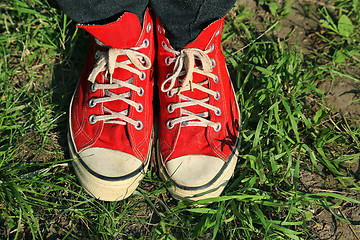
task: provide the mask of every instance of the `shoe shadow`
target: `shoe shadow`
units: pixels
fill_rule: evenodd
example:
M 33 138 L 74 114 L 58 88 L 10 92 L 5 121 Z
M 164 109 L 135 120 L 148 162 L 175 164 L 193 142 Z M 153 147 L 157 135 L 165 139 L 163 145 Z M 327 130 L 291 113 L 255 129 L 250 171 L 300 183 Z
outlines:
M 79 32 L 74 41 L 67 44 L 62 54 L 63 58 L 59 59 L 54 66 L 51 84 L 52 93 L 52 103 L 55 107 L 54 111 L 58 114 L 64 113 L 58 120 L 57 127 L 53 130 L 58 134 L 59 144 L 66 158 L 70 156 L 68 148 L 67 138 L 69 109 L 71 99 L 81 75 L 87 52 L 90 43 L 89 38 L 86 34 Z M 75 30 L 75 26 L 71 26 L 70 32 Z

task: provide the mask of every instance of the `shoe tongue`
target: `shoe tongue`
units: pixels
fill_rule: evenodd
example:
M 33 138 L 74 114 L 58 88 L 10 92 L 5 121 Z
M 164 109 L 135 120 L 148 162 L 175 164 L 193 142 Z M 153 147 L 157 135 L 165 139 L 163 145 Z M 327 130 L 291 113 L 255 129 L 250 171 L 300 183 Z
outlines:
M 123 49 L 133 47 L 135 46 L 141 34 L 141 26 L 140 22 L 138 18 L 134 13 L 126 12 L 121 16 L 119 20 L 108 24 L 102 25 L 86 25 L 78 24 L 77 27 L 81 28 L 86 30 L 103 44 L 110 47 L 115 48 Z
M 193 89 L 193 91 L 190 90 L 182 92 L 182 94 L 193 99 L 201 100 L 206 98 L 210 95 L 206 93 L 197 89 Z M 184 107 L 184 108 L 194 113 L 198 113 L 206 111 L 206 108 L 202 107 L 199 105 L 194 105 L 196 106 L 192 106 Z M 193 74 L 193 83 L 198 83 L 198 84 L 206 80 L 206 76 L 200 74 L 194 73 Z M 204 84 L 203 87 L 208 88 L 209 88 L 209 85 L 208 84 Z

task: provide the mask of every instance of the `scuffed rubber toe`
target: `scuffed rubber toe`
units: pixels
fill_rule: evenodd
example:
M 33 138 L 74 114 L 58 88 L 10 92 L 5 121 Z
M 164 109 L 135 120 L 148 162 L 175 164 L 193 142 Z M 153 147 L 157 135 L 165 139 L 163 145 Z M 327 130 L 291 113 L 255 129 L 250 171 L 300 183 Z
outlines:
M 159 148 L 159 143 L 158 141 L 157 153 L 160 177 L 164 180 L 170 182 L 171 186 L 169 190 L 173 197 L 179 200 L 194 200 L 192 201 L 201 200 L 207 198 L 218 197 L 224 189 L 232 175 L 233 175 L 237 160 L 238 152 L 236 147 L 226 162 L 219 158 L 205 155 L 187 155 L 170 160 L 164 164 Z
M 76 174 L 85 190 L 92 196 L 98 199 L 106 201 L 117 201 L 122 200 L 130 196 L 136 189 L 147 170 L 149 163 L 149 158 L 143 163 L 135 157 L 129 154 L 109 149 L 99 148 L 89 148 L 79 153 L 75 153 L 73 145 L 69 143 L 71 154 L 74 159 L 72 163 Z
M 224 161 L 219 158 L 210 156 L 200 155 L 188 155 L 176 158 L 169 161 L 165 164 L 169 174 L 173 180 L 175 182 L 179 185 L 185 187 L 201 187 L 211 182 L 216 176 L 220 171 L 224 165 Z
M 108 177 L 113 177 L 117 178 L 124 177 L 134 172 L 141 167 L 142 163 L 139 159 L 130 154 L 110 149 L 100 148 L 90 148 L 85 150 L 84 150 L 79 154 L 84 163 L 95 173 L 101 176 Z

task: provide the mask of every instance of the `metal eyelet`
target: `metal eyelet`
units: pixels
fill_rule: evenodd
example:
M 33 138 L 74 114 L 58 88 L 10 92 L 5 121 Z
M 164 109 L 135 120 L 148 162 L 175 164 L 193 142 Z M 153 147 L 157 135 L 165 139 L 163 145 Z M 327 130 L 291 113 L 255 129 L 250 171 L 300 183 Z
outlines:
M 214 44 L 212 44 L 209 49 L 209 52 L 212 52 L 214 49 Z
M 151 23 L 148 23 L 147 28 L 147 32 L 149 33 L 151 29 Z
M 143 70 L 141 73 L 141 74 L 140 78 L 139 76 L 140 80 L 145 80 L 146 76 L 146 74 Z
M 161 33 L 162 31 L 161 27 L 159 25 L 158 27 L 158 32 Z
M 221 129 L 221 123 L 219 122 L 217 122 L 217 127 L 213 129 L 217 132 L 219 132 Z
M 219 81 L 219 79 L 217 75 L 216 74 L 214 79 L 213 79 L 215 83 L 218 83 Z
M 167 110 L 169 113 L 173 113 L 175 109 L 172 107 L 172 104 L 170 104 L 167 106 Z
M 96 102 L 95 104 L 94 99 L 90 99 L 88 103 L 89 107 L 92 108 L 96 106 Z
M 217 90 L 216 92 L 216 96 L 215 97 L 214 96 L 215 100 L 219 100 L 220 98 L 220 94 Z
M 173 94 L 171 94 L 171 90 L 168 90 L 170 91 L 166 91 L 168 92 L 166 93 L 169 98 L 171 98 L 175 95 Z
M 216 63 L 215 59 L 211 58 L 212 65 L 213 69 L 216 65 Z
M 161 43 L 161 44 L 163 48 L 167 47 L 167 44 L 164 42 Z
M 220 116 L 221 114 L 221 109 L 219 108 L 217 108 L 216 112 L 215 110 L 215 115 Z
M 220 33 L 220 28 L 216 33 L 215 37 L 216 36 L 217 37 Z
M 139 105 L 138 109 L 137 107 L 136 110 L 138 112 L 142 112 L 143 110 L 143 105 L 140 103 L 138 103 Z
M 171 121 L 170 119 L 169 121 L 167 121 L 166 125 L 168 129 L 172 129 L 174 126 Z
M 165 63 L 168 67 L 170 64 L 170 58 L 168 55 L 165 59 Z
M 96 115 L 90 115 L 88 119 L 89 123 L 91 124 L 95 124 L 96 122 L 94 118 Z
M 91 90 L 93 93 L 96 92 L 97 89 L 95 87 L 96 83 L 94 82 L 91 86 Z
M 94 58 L 96 59 L 96 60 L 100 58 L 100 51 L 98 51 L 100 50 L 96 51 Z
M 136 121 L 138 122 L 138 125 L 134 127 L 136 128 L 134 129 L 141 130 L 143 127 L 143 125 L 141 121 L 140 120 Z
M 138 93 L 139 96 L 143 96 L 144 94 L 144 90 L 141 86 L 140 88 L 140 91 Z
M 143 42 L 143 43 L 145 46 L 146 49 L 149 45 L 149 40 L 147 39 L 146 38 Z

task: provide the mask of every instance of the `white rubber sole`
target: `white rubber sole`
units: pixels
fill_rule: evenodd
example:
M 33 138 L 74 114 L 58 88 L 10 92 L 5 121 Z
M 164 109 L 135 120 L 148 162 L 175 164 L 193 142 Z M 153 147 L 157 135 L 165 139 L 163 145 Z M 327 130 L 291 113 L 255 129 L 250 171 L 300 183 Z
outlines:
M 199 186 L 195 187 L 191 186 L 185 186 L 178 183 L 173 180 L 167 170 L 162 158 L 161 153 L 159 141 L 157 143 L 157 157 L 159 169 L 159 174 L 162 180 L 171 183 L 171 187 L 167 188 L 173 197 L 179 200 L 190 200 L 194 201 L 208 198 L 217 197 L 221 194 L 234 172 L 236 165 L 238 156 L 237 143 L 231 155 L 223 167 L 215 177 L 210 181 L 206 184 Z

